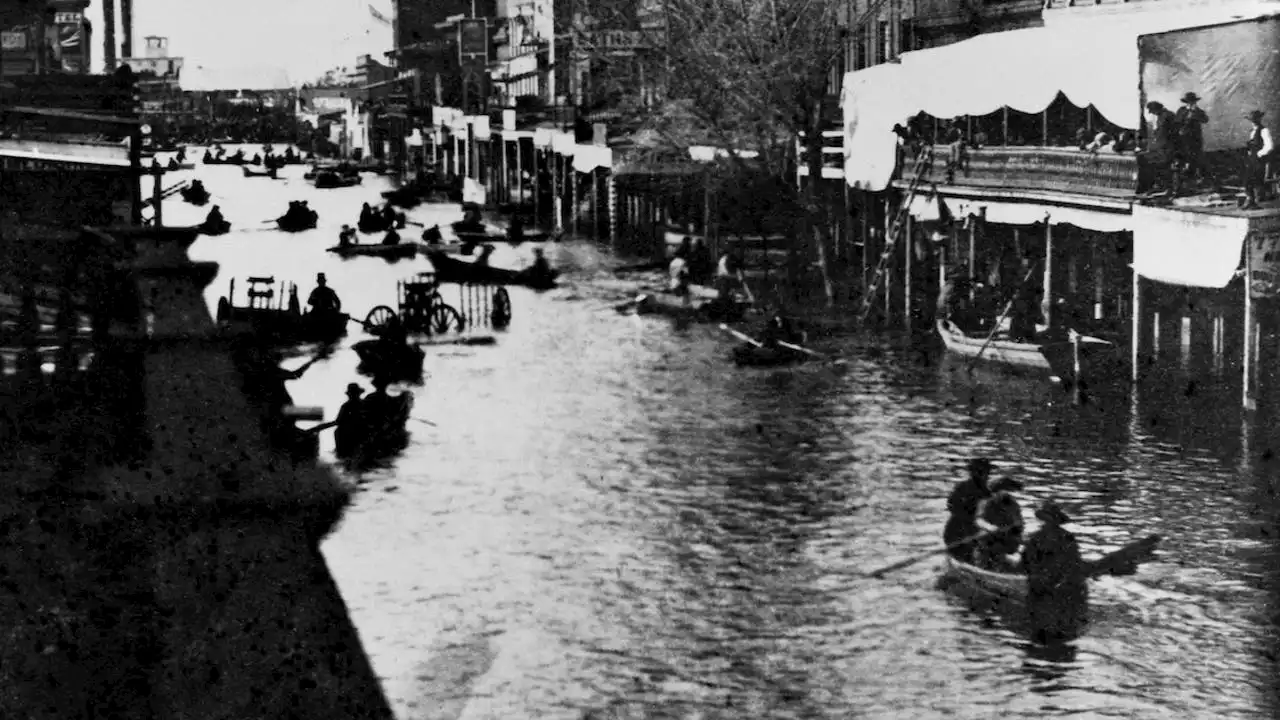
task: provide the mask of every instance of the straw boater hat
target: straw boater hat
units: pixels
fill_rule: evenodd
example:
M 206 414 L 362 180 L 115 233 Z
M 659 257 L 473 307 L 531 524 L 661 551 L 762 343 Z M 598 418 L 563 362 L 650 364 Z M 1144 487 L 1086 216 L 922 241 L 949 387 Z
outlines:
M 1070 522 L 1070 518 L 1055 501 L 1049 500 L 1044 503 L 1036 510 L 1035 514 L 1036 518 L 1046 523 L 1057 524 L 1064 524 Z
M 346 393 L 347 397 L 358 397 L 364 393 L 364 390 L 356 383 L 352 382 L 347 386 Z
M 1194 103 L 1199 101 L 1200 97 L 1193 92 L 1188 92 L 1181 98 L 1181 102 L 1186 103 Z

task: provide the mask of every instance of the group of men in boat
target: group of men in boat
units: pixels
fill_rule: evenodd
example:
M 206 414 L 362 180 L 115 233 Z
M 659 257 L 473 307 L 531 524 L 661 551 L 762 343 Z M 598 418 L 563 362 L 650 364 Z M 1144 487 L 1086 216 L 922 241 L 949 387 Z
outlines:
M 1033 611 L 1038 606 L 1052 606 L 1075 600 L 1082 604 L 1087 596 L 1088 571 L 1075 536 L 1063 527 L 1070 519 L 1063 509 L 1053 500 L 1045 501 L 1034 513 L 1043 526 L 1024 540 L 1023 510 L 1012 493 L 1022 489 L 1021 483 L 1007 477 L 990 484 L 994 464 L 987 458 L 975 458 L 968 462 L 969 478 L 955 487 L 948 500 L 949 519 L 945 527 L 943 537 L 948 553 L 958 561 L 994 572 L 1026 575 L 1028 582 L 1028 601 Z M 1021 558 L 1013 559 L 1021 550 Z
M 294 151 L 292 147 L 288 147 L 282 155 L 275 155 L 273 146 L 267 145 L 263 146 L 263 154 L 255 154 L 251 159 L 247 159 L 243 149 L 239 149 L 233 154 L 228 155 L 226 150 L 220 143 L 205 152 L 204 159 L 206 163 L 255 164 L 261 164 L 269 170 L 275 170 L 283 167 L 288 164 L 298 163 L 302 160 L 302 156 Z M 180 150 L 177 161 L 182 163 L 185 159 L 185 153 Z
M 356 382 L 349 383 L 346 390 L 347 399 L 340 408 L 336 420 L 311 428 L 310 432 L 317 432 L 331 427 L 335 427 L 335 453 L 341 456 L 353 456 L 370 449 L 373 444 L 399 428 L 399 422 L 402 418 L 403 407 L 401 399 L 390 396 L 386 391 L 391 381 L 384 375 L 376 375 L 372 381 L 374 391 L 366 395 L 364 389 Z
M 1059 299 L 1047 327 L 1040 329 L 1038 323 L 1042 316 L 1043 288 L 1037 273 L 1032 271 L 1038 266 L 1034 260 L 1025 257 L 1020 260 L 1015 285 L 999 284 L 994 268 L 991 278 L 985 281 L 979 278 L 969 278 L 967 267 L 953 267 L 939 295 L 936 309 L 939 318 L 948 319 L 966 333 L 989 333 L 993 323 L 1002 323 L 1007 319 L 1005 338 L 1014 342 L 1029 343 L 1065 336 L 1071 327 L 1087 324 L 1089 318 L 1077 316 L 1070 305 Z
M 283 222 L 289 224 L 299 224 L 309 222 L 315 217 L 316 213 L 309 206 L 308 201 L 290 201 L 287 211 L 280 219 Z

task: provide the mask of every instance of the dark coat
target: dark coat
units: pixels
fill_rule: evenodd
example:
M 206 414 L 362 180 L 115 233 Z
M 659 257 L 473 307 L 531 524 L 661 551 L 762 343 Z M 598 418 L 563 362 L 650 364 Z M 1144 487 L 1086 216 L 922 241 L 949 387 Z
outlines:
M 944 529 L 944 542 L 949 546 L 965 538 L 977 534 L 979 530 L 976 523 L 977 515 L 981 501 L 991 496 L 990 490 L 980 486 L 971 478 L 957 485 L 948 499 L 947 506 L 951 515 Z M 952 556 L 965 562 L 972 562 L 976 546 L 973 542 L 950 550 Z

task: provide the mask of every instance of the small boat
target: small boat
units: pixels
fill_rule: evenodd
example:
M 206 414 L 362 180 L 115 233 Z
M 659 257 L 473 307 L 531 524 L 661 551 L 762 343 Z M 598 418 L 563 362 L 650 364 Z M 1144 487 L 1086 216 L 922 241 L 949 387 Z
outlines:
M 402 243 L 393 245 L 377 244 L 356 244 L 345 246 L 338 245 L 327 248 L 327 251 L 343 257 L 366 256 L 374 256 L 389 259 L 401 259 L 415 257 L 418 251 L 418 246 L 414 243 Z
M 318 221 L 318 213 L 311 209 L 305 217 L 293 216 L 280 216 L 276 221 L 278 228 L 286 232 L 298 232 L 316 228 Z
M 1112 366 L 1120 362 L 1117 344 L 1098 337 L 1069 333 L 1066 338 L 1037 342 L 1018 342 L 997 336 L 988 342 L 987 338 L 968 335 L 950 320 L 937 320 L 936 327 L 948 351 L 964 357 L 979 358 L 992 363 L 1051 372 L 1056 375 L 1067 385 L 1076 385 L 1078 378 L 1109 377 L 1116 373 Z
M 191 186 L 187 186 L 180 189 L 180 194 L 184 201 L 197 206 L 201 206 L 207 203 L 211 196 L 201 185 L 198 189 Z
M 332 189 L 350 187 L 361 183 L 362 181 L 358 174 L 344 174 L 329 170 L 324 170 L 316 173 L 314 180 L 314 186 L 318 189 Z
M 423 202 L 424 191 L 413 183 L 394 190 L 381 192 L 381 196 L 390 204 L 399 207 L 410 208 L 415 207 Z
M 490 243 L 506 243 L 516 245 L 527 243 L 558 241 L 560 234 L 551 232 L 542 232 L 522 233 L 520 239 L 516 240 L 506 233 L 499 233 L 460 231 L 455 228 L 455 235 L 464 242 L 477 244 Z
M 707 322 L 734 322 L 742 320 L 751 304 L 737 298 L 727 303 L 720 299 L 716 291 L 702 286 L 693 285 L 689 287 L 692 296 L 687 303 L 685 298 L 671 293 L 660 292 L 641 295 L 632 305 L 637 315 L 658 314 L 685 319 Z
M 255 333 L 280 344 L 293 344 L 305 342 L 330 342 L 346 335 L 349 316 L 339 313 L 327 314 L 303 313 L 295 307 L 286 307 L 279 303 L 272 307 L 270 301 L 274 296 L 274 278 L 249 278 L 249 290 L 250 306 L 235 306 L 234 301 L 235 283 L 232 279 L 228 296 L 221 297 L 217 305 L 215 319 L 219 325 L 225 326 L 243 323 L 249 325 Z
M 809 354 L 783 347 L 773 347 L 761 346 L 748 343 L 744 343 L 733 348 L 733 359 L 736 365 L 747 367 L 774 367 L 805 362 L 812 359 Z
M 164 168 L 168 171 L 173 171 L 192 170 L 196 167 L 194 163 L 183 163 L 171 162 Z
M 406 446 L 408 438 L 406 426 L 414 403 L 412 393 L 404 392 L 392 397 L 395 404 L 388 416 L 380 418 L 367 418 L 364 427 L 357 433 L 346 433 L 340 425 L 337 432 L 335 454 L 346 459 L 367 459 L 385 456 L 397 452 Z
M 397 213 L 394 220 L 389 221 L 383 217 L 380 213 L 375 213 L 373 216 L 363 221 L 357 221 L 357 228 L 361 233 L 371 234 L 384 232 L 394 227 L 397 229 L 403 229 L 407 224 L 405 216 L 401 213 Z
M 481 283 L 495 285 L 520 285 L 536 289 L 549 289 L 555 287 L 559 272 L 553 269 L 543 276 L 536 275 L 527 270 L 513 270 L 488 266 L 478 266 L 471 262 L 459 260 L 440 250 L 428 249 L 426 253 L 434 268 L 437 280 L 443 283 Z
M 206 222 L 194 227 L 202 234 L 210 236 L 218 236 L 227 234 L 231 228 L 231 224 L 224 219 L 217 223 L 212 223 Z
M 414 379 L 421 378 L 425 353 L 422 348 L 415 345 L 402 344 L 379 339 L 358 341 L 353 347 L 360 359 L 358 370 L 370 375 L 384 374 L 393 379 Z
M 249 178 L 262 177 L 276 179 L 277 177 L 277 171 L 273 169 L 265 171 L 257 171 L 251 170 L 247 167 L 242 166 L 242 170 L 244 177 Z

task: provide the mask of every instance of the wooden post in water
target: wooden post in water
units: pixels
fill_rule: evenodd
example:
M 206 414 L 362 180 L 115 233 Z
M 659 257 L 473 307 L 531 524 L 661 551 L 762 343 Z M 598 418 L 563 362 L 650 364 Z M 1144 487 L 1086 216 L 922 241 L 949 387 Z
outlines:
M 887 192 L 884 202 L 885 215 L 882 241 L 880 251 L 881 253 L 888 251 L 889 233 L 893 216 L 892 202 Z M 885 322 L 888 323 L 891 307 L 891 282 L 888 272 L 888 267 L 886 267 L 882 280 L 884 299 L 884 306 Z
M 520 138 L 517 137 L 515 143 L 515 201 L 518 207 L 523 204 L 524 198 L 523 169 L 522 160 L 522 152 Z
M 967 222 L 968 228 L 968 270 L 969 300 L 972 302 L 975 298 L 975 289 L 973 281 L 976 273 L 976 228 L 979 221 L 979 216 L 970 215 Z
M 1245 248 L 1245 269 L 1243 281 L 1244 297 L 1243 370 L 1242 395 L 1242 406 L 1248 410 L 1252 410 L 1256 407 L 1252 394 L 1252 382 L 1254 378 L 1254 349 L 1256 345 L 1254 310 L 1251 291 L 1252 279 L 1252 247 L 1250 242 L 1246 241 Z
M 1141 278 L 1137 270 L 1131 268 L 1132 280 L 1131 345 L 1131 380 L 1136 382 L 1139 376 L 1142 307 L 1141 298 Z
M 162 183 L 163 172 L 157 168 L 152 171 L 154 181 L 152 202 L 153 206 L 153 226 L 158 227 L 163 226 L 162 205 L 163 192 Z
M 1042 312 L 1046 325 L 1051 325 L 1053 303 L 1052 288 L 1053 244 L 1052 225 L 1048 216 L 1045 217 L 1045 255 L 1042 294 Z
M 910 332 L 912 325 L 912 263 L 914 252 L 914 220 L 908 212 L 905 224 L 905 233 L 903 245 L 904 251 L 904 276 L 903 281 L 904 317 L 904 328 Z

